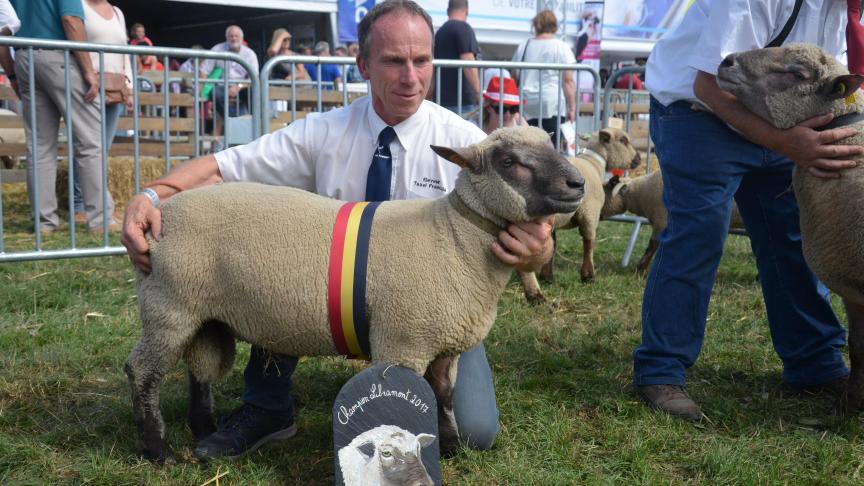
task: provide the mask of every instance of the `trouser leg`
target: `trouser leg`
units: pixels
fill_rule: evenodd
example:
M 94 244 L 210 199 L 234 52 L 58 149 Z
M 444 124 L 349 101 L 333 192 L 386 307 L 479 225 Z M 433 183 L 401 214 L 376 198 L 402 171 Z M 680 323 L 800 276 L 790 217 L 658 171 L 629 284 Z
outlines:
M 804 387 L 824 383 L 849 374 L 840 350 L 846 344 L 845 331 L 831 308 L 828 289 L 818 280 L 806 264 L 802 253 L 797 202 L 791 188 L 792 162 L 773 153 L 776 163 L 766 170 L 749 173 L 744 177 L 736 198 L 755 254 L 774 347 L 784 364 L 783 380 L 795 386 Z
M 292 384 L 292 376 L 298 362 L 298 358 L 271 353 L 257 346 L 252 346 L 250 357 L 244 372 L 244 384 L 243 401 L 267 410 L 281 412 L 289 412 L 293 410 L 293 400 L 291 396 Z
M 40 222 L 47 229 L 55 229 L 59 224 L 59 218 L 57 214 L 56 180 L 57 162 L 57 141 L 60 112 L 46 91 L 51 88 L 39 83 L 39 74 L 48 68 L 43 59 L 43 54 L 47 51 L 34 51 L 32 65 L 26 50 L 21 50 L 16 58 L 15 67 L 21 93 L 28 159 L 35 167 L 35 178 L 33 169 L 27 171 L 27 188 L 31 206 L 39 216 Z M 36 79 L 35 86 L 29 86 L 29 74 L 32 68 Z M 35 128 L 32 124 L 31 116 L 34 112 L 31 108 L 31 98 L 35 101 Z M 32 153 L 32 142 L 35 133 L 36 141 L 36 154 Z M 35 199 L 38 188 L 38 201 Z
M 727 231 L 732 199 L 741 177 L 741 169 L 737 161 L 750 158 L 758 148 L 732 132 L 714 116 L 704 112 L 693 112 L 687 105 L 675 104 L 664 107 L 652 99 L 651 114 L 651 127 L 662 169 L 664 187 L 663 200 L 668 212 L 668 225 L 661 235 L 659 249 L 654 259 L 644 292 L 642 314 L 642 342 L 634 352 L 634 382 L 638 385 L 672 384 L 683 386 L 687 369 L 695 363 L 702 346 L 708 306 Z
M 477 449 L 485 450 L 491 448 L 500 429 L 499 422 L 499 412 L 497 406 L 492 373 L 482 343 L 459 355 L 457 366 L 457 373 L 454 387 L 453 410 L 458 429 L 460 440 Z

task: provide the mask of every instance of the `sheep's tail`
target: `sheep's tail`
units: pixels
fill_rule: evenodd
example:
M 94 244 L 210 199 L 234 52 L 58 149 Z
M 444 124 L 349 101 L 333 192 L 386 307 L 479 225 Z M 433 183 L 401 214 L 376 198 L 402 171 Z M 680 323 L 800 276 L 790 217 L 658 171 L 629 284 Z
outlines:
M 185 352 L 184 359 L 190 371 L 200 382 L 209 384 L 221 382 L 232 368 L 235 357 L 235 339 L 224 323 L 212 321 L 204 324 L 200 330 L 191 341 Z

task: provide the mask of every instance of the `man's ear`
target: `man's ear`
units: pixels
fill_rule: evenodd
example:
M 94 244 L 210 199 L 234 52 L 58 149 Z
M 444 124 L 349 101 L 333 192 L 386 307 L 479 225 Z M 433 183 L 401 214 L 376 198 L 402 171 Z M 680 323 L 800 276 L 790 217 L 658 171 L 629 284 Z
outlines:
M 429 145 L 436 154 L 449 161 L 454 163 L 462 168 L 475 172 L 479 172 L 480 164 L 476 157 L 474 151 L 469 147 L 455 149 L 441 146 Z
M 823 86 L 823 93 L 830 99 L 835 99 L 844 98 L 852 95 L 864 82 L 864 75 L 856 74 L 844 74 L 830 79 L 825 82 Z
M 368 67 L 366 61 L 359 53 L 356 57 L 356 64 L 364 80 L 370 80 L 368 73 Z

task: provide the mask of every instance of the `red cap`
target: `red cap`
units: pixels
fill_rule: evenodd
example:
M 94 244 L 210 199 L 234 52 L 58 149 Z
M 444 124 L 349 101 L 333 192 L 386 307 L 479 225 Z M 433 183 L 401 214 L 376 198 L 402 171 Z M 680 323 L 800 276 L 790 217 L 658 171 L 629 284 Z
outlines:
M 518 88 L 516 82 L 511 78 L 503 78 L 503 105 L 517 106 L 520 104 Z M 501 77 L 496 76 L 491 78 L 486 89 L 483 94 L 484 99 L 490 100 L 497 103 L 501 97 Z

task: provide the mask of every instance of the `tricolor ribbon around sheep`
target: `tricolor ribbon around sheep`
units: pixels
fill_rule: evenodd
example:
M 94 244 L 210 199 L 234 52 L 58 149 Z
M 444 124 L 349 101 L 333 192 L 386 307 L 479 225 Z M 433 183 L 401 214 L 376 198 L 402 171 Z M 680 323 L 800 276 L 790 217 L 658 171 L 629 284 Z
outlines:
M 354 358 L 369 359 L 370 352 L 368 323 L 366 319 L 366 280 L 369 244 L 373 216 L 380 202 L 354 202 L 344 204 L 340 209 L 334 222 L 328 277 L 328 313 L 333 341 L 339 353 Z

